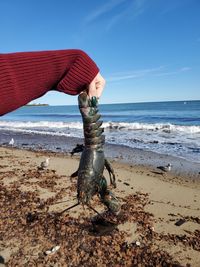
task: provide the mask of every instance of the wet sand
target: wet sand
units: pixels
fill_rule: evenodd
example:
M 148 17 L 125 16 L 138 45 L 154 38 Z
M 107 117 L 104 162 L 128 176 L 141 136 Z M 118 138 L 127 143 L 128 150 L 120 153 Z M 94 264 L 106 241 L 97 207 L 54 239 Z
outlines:
M 106 156 L 115 160 L 137 166 L 152 168 L 157 172 L 157 166 L 163 165 L 172 164 L 172 170 L 173 174 L 186 180 L 192 180 L 194 179 L 200 181 L 200 163 L 196 162 L 189 161 L 181 158 L 171 156 L 135 148 L 131 148 L 126 146 L 110 144 L 106 143 L 104 148 Z M 77 143 L 82 144 L 84 139 L 73 137 L 46 135 L 39 134 L 33 133 L 12 132 L 5 130 L 1 130 L 0 146 L 7 146 L 12 137 L 15 141 L 14 147 L 19 148 L 36 150 L 51 151 L 62 153 L 68 153 L 75 147 Z
M 136 161 L 126 162 L 124 154 L 115 156 L 107 145 L 106 155 L 112 156 L 111 162 L 116 174 L 117 188 L 112 190 L 120 200 L 122 204 L 122 212 L 117 216 L 107 215 L 109 220 L 116 222 L 116 227 L 110 231 L 106 228 L 101 232 L 96 231 L 91 219 L 96 215 L 94 211 L 78 206 L 58 217 L 59 212 L 76 203 L 76 178 L 70 179 L 70 175 L 77 169 L 79 162 L 79 156 L 70 157 L 66 152 L 61 153 L 40 151 L 31 151 L 14 148 L 0 147 L 0 266 L 4 266 L 4 262 L 8 266 L 199 266 L 200 256 L 200 187 L 198 172 L 194 173 L 188 169 L 187 175 L 174 171 L 167 173 L 157 170 L 156 165 L 141 164 Z M 101 214 L 105 208 L 95 196 L 91 205 Z M 40 163 L 47 157 L 51 158 L 48 169 L 43 171 L 37 170 Z M 168 159 L 163 155 L 162 162 L 168 163 Z M 109 182 L 107 171 L 105 175 Z

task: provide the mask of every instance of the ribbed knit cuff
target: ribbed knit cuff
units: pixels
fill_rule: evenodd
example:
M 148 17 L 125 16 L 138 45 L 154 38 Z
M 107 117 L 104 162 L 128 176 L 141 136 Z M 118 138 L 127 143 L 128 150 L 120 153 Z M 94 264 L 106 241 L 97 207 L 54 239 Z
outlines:
M 57 90 L 71 95 L 76 95 L 80 93 L 87 85 L 89 85 L 99 72 L 99 69 L 95 63 L 86 53 L 81 50 L 78 50 L 77 58 L 75 60 L 73 64 L 70 68 L 66 73 L 62 80 L 58 83 L 57 88 Z

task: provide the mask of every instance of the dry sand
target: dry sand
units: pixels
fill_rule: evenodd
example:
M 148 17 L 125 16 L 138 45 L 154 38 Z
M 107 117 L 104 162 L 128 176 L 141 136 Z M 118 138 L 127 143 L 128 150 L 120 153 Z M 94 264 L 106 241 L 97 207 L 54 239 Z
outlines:
M 78 168 L 79 156 L 72 158 L 68 155 L 49 152 L 35 152 L 11 148 L 0 147 L 0 266 L 54 266 L 196 266 L 200 266 L 200 185 L 197 180 L 185 180 L 170 173 L 163 173 L 154 169 L 126 164 L 111 160 L 117 179 L 117 188 L 113 190 L 122 203 L 122 213 L 116 218 L 112 219 L 118 222 L 118 226 L 112 231 L 103 235 L 94 232 L 91 220 L 96 214 L 92 211 L 79 206 L 59 216 L 55 215 L 76 202 L 76 178 L 70 179 L 70 175 Z M 39 172 L 37 168 L 46 157 L 50 157 L 50 164 L 47 170 Z M 91 205 L 102 213 L 105 208 L 95 196 Z M 183 218 L 183 224 L 179 226 L 174 224 Z M 51 249 L 56 247 L 58 251 L 52 253 Z M 44 254 L 49 250 L 49 255 Z

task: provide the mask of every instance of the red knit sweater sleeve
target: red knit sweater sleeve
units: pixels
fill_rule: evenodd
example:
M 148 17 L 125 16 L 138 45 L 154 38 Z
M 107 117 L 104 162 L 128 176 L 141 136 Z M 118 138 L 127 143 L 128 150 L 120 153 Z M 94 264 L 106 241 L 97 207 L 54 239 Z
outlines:
M 84 52 L 80 50 L 78 50 L 78 54 L 74 62 L 68 71 L 66 69 L 66 72 L 64 76 L 57 86 L 57 90 L 61 91 L 68 94 L 75 95 L 79 93 L 94 79 L 97 74 L 98 74 L 99 70 L 97 66 L 93 60 Z
M 80 93 L 95 77 L 99 71 L 98 67 L 95 63 L 86 53 L 81 50 L 73 49 L 68 50 L 43 51 L 31 52 L 23 52 L 4 54 L 0 54 L 0 116 L 14 110 L 43 95 L 50 90 L 55 90 L 63 92 L 67 94 L 75 95 Z

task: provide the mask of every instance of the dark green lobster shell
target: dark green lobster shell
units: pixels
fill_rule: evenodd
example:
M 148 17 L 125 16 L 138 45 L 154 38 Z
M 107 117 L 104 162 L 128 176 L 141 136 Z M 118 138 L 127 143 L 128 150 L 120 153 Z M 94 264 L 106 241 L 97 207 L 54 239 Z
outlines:
M 83 204 L 88 205 L 92 197 L 96 194 L 100 195 L 101 200 L 107 207 L 111 211 L 115 213 L 120 210 L 120 205 L 117 199 L 114 195 L 108 188 L 106 179 L 103 175 L 104 169 L 105 166 L 108 171 L 110 176 L 111 183 L 115 188 L 115 177 L 114 172 L 109 162 L 106 160 L 103 147 L 105 142 L 105 136 L 101 133 L 105 130 L 101 127 L 103 122 L 99 120 L 101 116 L 98 112 L 98 101 L 94 96 L 91 100 L 88 96 L 86 92 L 82 92 L 78 98 L 79 108 L 82 116 L 83 124 L 84 136 L 84 140 L 85 144 L 82 152 L 78 170 L 77 172 L 78 176 L 77 195 L 79 203 Z

